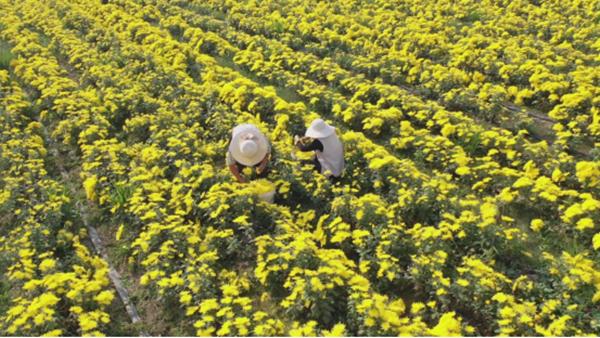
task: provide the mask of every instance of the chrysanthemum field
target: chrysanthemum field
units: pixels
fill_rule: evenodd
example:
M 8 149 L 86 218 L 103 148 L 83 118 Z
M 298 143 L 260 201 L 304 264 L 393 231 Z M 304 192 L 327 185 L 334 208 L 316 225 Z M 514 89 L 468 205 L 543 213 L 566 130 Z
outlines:
M 0 336 L 72 335 L 279 336 L 315 335 L 354 336 L 600 335 L 600 0 L 557 0 L 283 0 L 66 0 L 56 1 L 0 0 Z M 336 128 L 345 148 L 346 170 L 340 182 L 333 183 L 291 158 L 294 134 L 303 135 L 309 122 L 320 116 Z M 237 184 L 224 162 L 232 128 L 239 123 L 254 123 L 268 136 L 274 152 L 268 179 Z M 133 323 L 109 276 L 116 270 L 141 320 Z M 256 194 L 276 186 L 275 204 L 260 201 Z M 95 250 L 89 229 L 97 229 L 105 254 Z

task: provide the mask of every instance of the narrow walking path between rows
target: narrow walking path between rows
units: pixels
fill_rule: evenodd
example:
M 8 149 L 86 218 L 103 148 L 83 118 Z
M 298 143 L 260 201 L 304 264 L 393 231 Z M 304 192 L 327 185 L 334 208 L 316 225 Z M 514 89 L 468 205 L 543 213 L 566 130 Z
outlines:
M 77 208 L 76 212 L 86 228 L 93 247 L 93 251 L 103 259 L 109 265 L 109 277 L 114 288 L 127 313 L 132 324 L 138 327 L 143 327 L 143 322 L 132 299 L 131 301 L 130 293 L 124 285 L 120 273 L 116 270 L 111 262 L 96 228 L 90 224 L 89 219 L 90 212 L 85 201 L 78 201 L 76 204 Z M 63 156 L 57 148 L 56 142 L 51 137 L 45 125 L 41 124 L 44 136 L 49 152 L 54 156 L 56 165 L 64 182 L 72 182 L 72 187 L 76 187 L 83 196 L 82 185 L 79 178 L 74 176 L 73 172 L 79 172 L 76 170 L 68 171 L 63 165 Z M 144 328 L 139 328 L 139 336 L 150 336 Z

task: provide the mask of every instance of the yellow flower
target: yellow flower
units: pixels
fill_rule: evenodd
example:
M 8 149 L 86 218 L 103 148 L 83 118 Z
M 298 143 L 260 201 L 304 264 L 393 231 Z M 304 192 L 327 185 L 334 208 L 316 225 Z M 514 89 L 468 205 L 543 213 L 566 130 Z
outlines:
M 485 227 L 495 222 L 495 218 L 498 214 L 498 210 L 495 204 L 487 202 L 486 202 L 481 205 L 480 210 L 481 216 L 483 221 L 480 225 L 481 227 Z
M 563 218 L 565 222 L 570 222 L 573 217 L 580 215 L 584 212 L 581 208 L 581 204 L 574 204 L 565 210 Z
M 7 200 L 8 201 L 11 195 L 11 191 L 9 190 L 1 190 L 0 195 L 0 205 L 4 204 Z
M 562 172 L 559 168 L 557 168 L 553 170 L 552 175 L 552 181 L 556 182 L 557 183 L 563 181 L 566 176 L 566 174 Z
M 199 312 L 200 311 L 203 314 L 205 314 L 212 310 L 215 310 L 219 308 L 219 305 L 216 299 L 206 299 L 201 303 Z
M 180 302 L 183 304 L 188 304 L 191 302 L 192 298 L 192 296 L 189 291 L 184 291 L 180 293 Z
M 83 310 L 80 306 L 72 306 L 70 309 L 71 312 L 75 314 L 80 314 L 84 311 Z
M 93 298 L 100 304 L 105 305 L 106 305 L 110 304 L 113 300 L 114 298 L 114 294 L 110 291 L 106 290 L 101 292 Z
M 250 183 L 250 187 L 253 189 L 256 194 L 263 194 L 275 191 L 276 187 L 273 183 L 265 179 L 260 179 Z
M 582 231 L 583 231 L 586 229 L 593 229 L 594 227 L 594 223 L 592 219 L 590 218 L 582 218 L 577 222 L 576 229 Z
M 514 182 L 513 187 L 518 189 L 519 188 L 530 186 L 534 184 L 534 181 L 528 177 L 522 177 L 518 179 L 518 180 Z
M 328 337 L 340 337 L 345 336 L 345 325 L 341 323 L 337 323 L 331 330 L 332 331 L 324 330 L 323 332 L 323 336 Z
M 502 303 L 506 302 L 508 299 L 507 295 L 501 292 L 497 293 L 492 297 L 492 300 L 496 300 L 497 302 Z
M 223 291 L 223 295 L 227 297 L 234 297 L 239 295 L 241 293 L 235 285 L 228 284 L 230 285 L 225 285 L 221 286 L 221 290 Z
M 592 242 L 593 242 L 593 246 L 594 250 L 599 250 L 600 248 L 600 233 L 596 233 L 593 237 Z
M 461 278 L 460 278 L 458 279 L 457 279 L 456 283 L 461 286 L 464 287 L 468 287 L 466 286 L 470 285 L 469 281 L 465 279 Z
M 248 176 L 252 175 L 253 171 L 254 170 L 250 167 L 245 167 L 242 169 L 242 173 L 246 176 Z
M 79 324 L 83 332 L 86 332 L 91 330 L 97 327 L 98 325 L 97 321 L 93 320 L 90 316 L 86 316 L 82 315 L 79 319 Z
M 217 332 L 217 335 L 222 336 L 229 336 L 231 332 L 230 326 L 231 327 L 233 326 L 231 322 L 227 321 L 222 326 Z
M 471 171 L 471 169 L 469 167 L 465 166 L 460 166 L 462 167 L 458 167 L 455 172 L 456 172 L 457 175 L 462 176 L 469 174 Z
M 63 333 L 63 331 L 59 329 L 54 329 L 56 330 L 49 331 L 43 334 L 42 336 L 45 337 L 57 337 L 62 335 Z
M 513 192 L 509 189 L 511 188 L 504 188 L 498 196 L 501 201 L 509 203 L 513 201 L 516 196 L 518 195 L 518 192 Z
M 49 270 L 54 268 L 56 265 L 56 261 L 52 259 L 48 258 L 46 258 L 40 263 L 39 267 L 42 272 L 45 272 Z
M 579 181 L 583 183 L 587 183 L 588 187 L 595 187 L 600 184 L 600 162 L 581 161 L 576 164 L 576 175 Z
M 45 293 L 38 297 L 38 303 L 40 307 L 50 307 L 54 305 L 59 302 L 60 299 L 53 294 L 51 293 Z
M 500 311 L 500 313 L 501 317 L 506 318 L 508 319 L 513 318 L 517 315 L 514 310 L 511 306 L 504 306 Z
M 98 180 L 96 175 L 91 175 L 93 176 L 88 177 L 83 183 L 87 198 L 92 201 L 96 200 L 96 195 L 95 190 Z
M 441 134 L 446 137 L 447 137 L 453 134 L 456 130 L 456 126 L 449 124 L 445 124 L 443 128 L 441 130 Z
M 118 229 L 116 233 L 115 238 L 118 241 L 120 241 L 124 229 L 124 225 L 122 224 L 121 224 Z
M 533 219 L 530 224 L 530 228 L 535 232 L 538 232 L 543 228 L 544 224 L 543 220 L 539 219 Z
M 461 324 L 460 319 L 455 319 L 455 312 L 448 312 L 443 315 L 440 319 L 438 324 L 434 328 L 430 329 L 429 334 L 436 336 L 461 336 Z

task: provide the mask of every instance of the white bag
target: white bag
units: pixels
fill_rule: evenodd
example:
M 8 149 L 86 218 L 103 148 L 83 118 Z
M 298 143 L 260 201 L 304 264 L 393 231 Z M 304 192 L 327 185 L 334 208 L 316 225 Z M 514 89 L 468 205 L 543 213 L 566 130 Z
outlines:
M 258 198 L 261 200 L 272 204 L 273 202 L 274 204 L 274 199 L 276 191 L 274 190 L 266 193 L 260 194 L 259 193 Z

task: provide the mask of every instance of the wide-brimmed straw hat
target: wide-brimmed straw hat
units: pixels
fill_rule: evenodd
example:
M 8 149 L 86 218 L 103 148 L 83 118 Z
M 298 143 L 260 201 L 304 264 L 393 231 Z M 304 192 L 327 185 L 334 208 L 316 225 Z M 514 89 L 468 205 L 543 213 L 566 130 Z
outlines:
M 259 163 L 266 156 L 269 151 L 269 144 L 267 139 L 263 133 L 255 126 L 251 124 L 242 124 L 237 126 L 233 129 L 231 142 L 229 148 L 230 151 L 234 160 L 246 166 L 253 166 Z
M 318 118 L 318 119 L 313 120 L 310 126 L 306 131 L 305 136 L 312 138 L 325 138 L 331 135 L 335 132 L 335 128 L 329 125 L 322 119 Z

